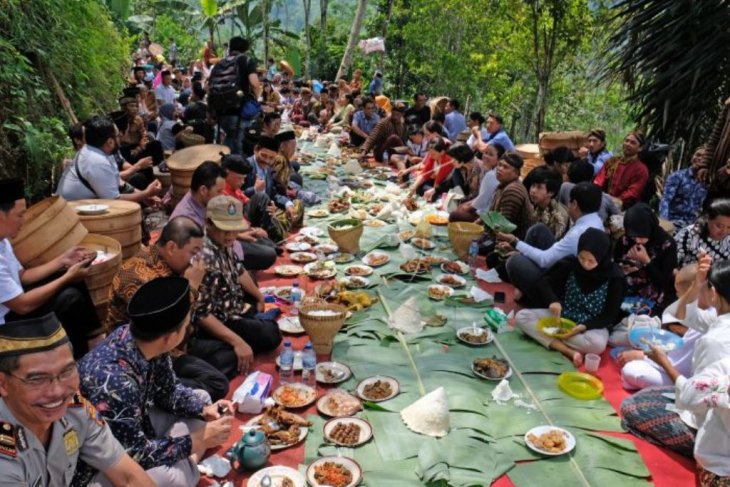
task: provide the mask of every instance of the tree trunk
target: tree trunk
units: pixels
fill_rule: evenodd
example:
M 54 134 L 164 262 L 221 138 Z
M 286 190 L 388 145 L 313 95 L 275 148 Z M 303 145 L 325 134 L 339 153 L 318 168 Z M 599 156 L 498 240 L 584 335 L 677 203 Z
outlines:
M 324 67 L 324 59 L 326 51 L 327 33 L 327 22 L 328 4 L 329 0 L 320 0 L 320 34 L 319 47 L 317 59 L 318 77 L 322 78 L 326 75 L 323 71 Z
M 264 66 L 268 62 L 269 56 L 269 7 L 268 0 L 262 0 L 261 4 L 262 12 L 263 34 L 263 52 Z
M 309 24 L 310 24 L 311 12 L 311 0 L 302 0 L 304 9 L 304 20 L 305 42 L 305 52 L 304 73 L 305 79 L 310 79 L 311 75 L 311 32 Z
M 387 34 L 388 27 L 392 17 L 393 8 L 394 0 L 387 0 L 387 8 L 384 22 L 382 32 L 382 36 L 385 42 Z M 379 60 L 378 67 L 381 72 L 384 70 L 384 66 L 385 50 L 379 54 Z
M 539 140 L 539 135 L 544 129 L 545 110 L 547 95 L 549 77 L 545 76 L 538 76 L 537 96 L 536 97 L 533 120 L 535 125 L 534 140 Z
M 351 29 L 348 42 L 335 78 L 337 80 L 346 75 L 351 65 L 353 53 L 358 42 L 360 32 L 367 6 L 367 0 L 358 0 L 357 8 Z

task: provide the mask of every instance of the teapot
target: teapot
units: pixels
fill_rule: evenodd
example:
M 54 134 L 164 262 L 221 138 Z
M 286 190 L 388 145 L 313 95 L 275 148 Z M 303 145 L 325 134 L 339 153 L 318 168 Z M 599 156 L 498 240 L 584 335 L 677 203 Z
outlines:
M 246 470 L 255 470 L 265 465 L 269 458 L 271 452 L 270 447 L 263 432 L 255 429 L 250 429 L 226 454 L 227 458 L 231 461 L 231 465 L 239 472 Z

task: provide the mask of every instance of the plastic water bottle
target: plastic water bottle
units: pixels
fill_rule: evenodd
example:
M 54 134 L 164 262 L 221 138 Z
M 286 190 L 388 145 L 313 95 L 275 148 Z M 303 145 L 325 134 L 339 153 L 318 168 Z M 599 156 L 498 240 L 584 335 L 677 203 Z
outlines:
M 479 248 L 477 240 L 472 240 L 469 248 L 468 257 L 468 263 L 470 270 L 471 275 L 476 276 L 478 254 L 479 252 Z
M 302 383 L 314 387 L 316 384 L 316 362 L 317 364 L 316 354 L 310 341 L 305 346 L 302 357 Z
M 290 341 L 286 340 L 284 344 L 284 348 L 281 352 L 279 358 L 279 380 L 280 384 L 289 383 L 293 381 L 293 375 L 294 355 Z
M 302 297 L 302 293 L 298 282 L 294 282 L 292 286 L 291 297 L 292 306 L 291 309 L 291 316 L 298 316 Z

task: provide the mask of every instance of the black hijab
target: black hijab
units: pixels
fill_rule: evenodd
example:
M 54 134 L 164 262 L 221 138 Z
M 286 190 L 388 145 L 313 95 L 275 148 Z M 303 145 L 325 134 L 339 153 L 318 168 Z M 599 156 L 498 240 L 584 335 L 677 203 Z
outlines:
M 573 271 L 577 282 L 582 291 L 587 292 L 592 292 L 609 280 L 613 278 L 621 278 L 622 274 L 620 268 L 612 261 L 611 240 L 607 233 L 601 230 L 593 228 L 589 228 L 580 236 L 578 244 L 578 254 L 582 251 L 586 251 L 592 254 L 596 260 L 598 264 L 593 270 L 586 270 L 576 258 Z
M 637 203 L 629 208 L 624 215 L 624 222 L 625 236 L 631 240 L 635 238 L 648 238 L 649 240 L 645 246 L 648 248 L 655 248 L 660 246 L 671 237 L 663 230 L 659 224 L 659 219 L 653 210 L 645 203 Z

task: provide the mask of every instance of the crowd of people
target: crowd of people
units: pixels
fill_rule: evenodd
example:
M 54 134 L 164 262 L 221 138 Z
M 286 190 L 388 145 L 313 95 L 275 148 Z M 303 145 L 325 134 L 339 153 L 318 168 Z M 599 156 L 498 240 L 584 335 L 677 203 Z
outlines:
M 383 74 L 377 71 L 367 88 L 361 71 L 331 83 L 296 79 L 290 65 L 270 60 L 259 70 L 243 38 L 233 37 L 218 58 L 210 41 L 200 61 L 185 66 L 152 56 L 143 41 L 136 53 L 130 81 L 119 100 L 120 110 L 91 118 L 68 131 L 76 152 L 59 181 L 57 193 L 67 199 L 124 199 L 140 203 L 146 209 L 166 208 L 171 214 L 159 237 L 123 263 L 113 282 L 105 323 L 99 321 L 84 282 L 93 257 L 76 247 L 40 267 L 26 268 L 16 259 L 10 240 L 20 232 L 26 207 L 22 180 L 0 180 L 0 480 L 35 485 L 109 485 L 196 485 L 197 463 L 207 448 L 223 443 L 230 433 L 232 404 L 225 400 L 231 378 L 248 372 L 255 354 L 279 347 L 278 309 L 267 310 L 255 274 L 275 264 L 282 240 L 302 223 L 304 207 L 319 203 L 319 196 L 306 190 L 297 159 L 295 125 L 337 135 L 341 143 L 358 149 L 362 158 L 393 167 L 405 195 L 435 202 L 454 192 L 462 198 L 448 220 L 481 224 L 484 213 L 497 212 L 515 227 L 510 233 L 485 229 L 478 243 L 487 265 L 513 286 L 520 307 L 514 323 L 524 334 L 581 366 L 586 353 L 600 354 L 612 345 L 625 387 L 638 392 L 622 405 L 622 416 L 629 431 L 696 459 L 702 485 L 726 485 L 730 478 L 730 440 L 727 415 L 730 378 L 730 242 L 730 199 L 725 186 L 730 169 L 711 179 L 704 164 L 706 147 L 697 148 L 689 167 L 667 175 L 657 211 L 647 190 L 653 175 L 642 159 L 647 142 L 640 130 L 626 134 L 620 155 L 607 150 L 605 130 L 588 129 L 584 146 L 574 152 L 565 146 L 544 154 L 544 164 L 523 175 L 523 164 L 498 112 L 461 114 L 459 100 L 449 98 L 442 109 L 418 91 L 410 103 L 385 97 Z M 165 156 L 191 145 L 217 142 L 227 145 L 232 154 L 200 164 L 193 174 L 189 191 L 176 205 L 155 175 L 166 170 Z M 654 344 L 648 353 L 629 348 L 628 332 L 639 318 L 684 337 L 683 346 L 668 353 Z M 543 317 L 565 317 L 576 324 L 568 334 L 550 338 L 537 329 Z

